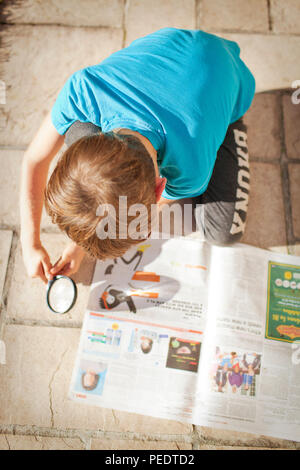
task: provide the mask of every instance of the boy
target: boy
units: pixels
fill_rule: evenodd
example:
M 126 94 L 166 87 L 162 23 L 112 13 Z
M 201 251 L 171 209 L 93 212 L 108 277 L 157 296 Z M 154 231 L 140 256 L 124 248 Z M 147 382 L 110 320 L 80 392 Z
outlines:
M 99 64 L 79 70 L 69 77 L 51 110 L 26 152 L 23 160 L 20 202 L 21 214 L 21 238 L 24 262 L 30 277 L 39 277 L 46 282 L 58 273 L 69 275 L 77 270 L 85 252 L 101 259 L 123 255 L 132 244 L 139 242 L 130 237 L 100 240 L 95 231 L 104 214 L 97 212 L 99 207 L 108 204 L 118 209 L 121 196 L 126 196 L 128 209 L 135 204 L 144 204 L 148 211 L 153 204 L 163 205 L 184 198 L 194 198 L 196 210 L 201 212 L 200 223 L 208 243 L 227 244 L 240 239 L 245 226 L 250 178 L 245 126 L 241 118 L 250 106 L 255 90 L 254 77 L 239 56 L 238 44 L 198 30 L 186 30 L 167 27 L 134 41 L 127 47 L 111 55 Z M 54 267 L 40 241 L 39 228 L 44 196 L 46 208 L 52 219 L 72 240 Z M 59 161 L 45 189 L 49 164 L 65 140 L 69 147 Z M 115 223 L 119 228 L 121 221 L 116 217 Z

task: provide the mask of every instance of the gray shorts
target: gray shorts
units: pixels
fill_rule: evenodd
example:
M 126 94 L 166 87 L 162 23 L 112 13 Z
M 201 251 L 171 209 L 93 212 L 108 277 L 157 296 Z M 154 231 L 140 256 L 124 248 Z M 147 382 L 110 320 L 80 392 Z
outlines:
M 250 183 L 249 162 L 247 140 L 247 129 L 241 118 L 229 126 L 224 140 L 218 151 L 214 169 L 206 191 L 199 196 L 193 199 L 193 208 L 198 227 L 201 229 L 206 240 L 210 243 L 221 245 L 227 245 L 239 241 L 244 232 L 248 205 Z M 102 129 L 91 123 L 84 123 L 77 121 L 65 133 L 65 142 L 68 147 L 81 137 L 98 133 Z
M 220 245 L 227 245 L 239 241 L 244 232 L 248 206 L 250 182 L 249 159 L 247 141 L 247 128 L 241 117 L 239 120 L 229 126 L 224 140 L 218 151 L 213 173 L 206 191 L 201 195 L 194 199 L 194 211 L 198 226 L 201 225 L 206 241 Z

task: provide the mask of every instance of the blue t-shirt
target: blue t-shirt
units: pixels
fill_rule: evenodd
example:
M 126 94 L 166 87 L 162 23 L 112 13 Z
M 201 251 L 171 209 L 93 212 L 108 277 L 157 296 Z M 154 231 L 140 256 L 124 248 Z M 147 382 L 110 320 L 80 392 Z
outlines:
M 242 117 L 250 106 L 255 92 L 255 79 L 240 57 L 240 48 L 236 43 L 199 30 L 189 30 L 167 27 L 133 41 L 129 46 L 114 53 L 98 64 L 84 68 L 71 75 L 60 92 L 51 112 L 52 122 L 59 133 L 64 134 L 74 121 L 91 122 L 101 127 L 103 132 L 108 132 L 115 128 L 127 128 L 137 131 L 149 139 L 157 152 L 160 175 L 167 178 L 167 184 L 162 196 L 171 199 L 193 197 L 205 191 L 211 177 L 218 150 L 224 140 L 229 124 Z

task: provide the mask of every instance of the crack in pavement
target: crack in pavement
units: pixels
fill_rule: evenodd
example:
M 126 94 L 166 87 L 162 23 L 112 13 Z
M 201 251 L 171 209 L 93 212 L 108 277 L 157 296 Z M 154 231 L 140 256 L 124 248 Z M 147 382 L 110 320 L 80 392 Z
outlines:
M 11 449 L 8 439 L 6 435 L 4 435 L 7 445 L 9 450 L 11 450 Z
M 69 348 L 67 348 L 63 353 L 57 366 L 55 370 L 54 371 L 49 383 L 49 405 L 51 416 L 51 427 L 54 427 L 54 415 L 53 408 L 52 389 L 52 384 L 54 380 L 55 376 L 58 372 L 62 364 L 64 358 Z
M 119 420 L 116 416 L 114 409 L 111 409 L 112 414 L 114 419 L 115 424 L 119 425 L 117 424 L 119 424 Z

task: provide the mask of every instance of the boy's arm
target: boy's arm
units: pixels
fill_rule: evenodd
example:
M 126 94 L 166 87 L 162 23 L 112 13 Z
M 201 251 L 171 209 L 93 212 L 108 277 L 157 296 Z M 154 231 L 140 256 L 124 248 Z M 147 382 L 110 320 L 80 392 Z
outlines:
M 51 113 L 49 112 L 25 153 L 23 158 L 22 165 L 20 191 L 20 211 L 21 233 L 20 233 L 24 262 L 28 273 L 32 277 L 40 277 L 47 283 L 46 275 L 51 267 L 49 257 L 46 251 L 42 246 L 40 240 L 40 226 L 41 216 L 44 200 L 44 191 L 47 181 L 48 172 L 51 161 L 63 144 L 64 140 L 64 136 L 59 134 L 53 125 L 51 119 Z
M 59 134 L 54 127 L 51 121 L 50 112 L 46 117 L 43 122 L 26 151 L 23 158 L 21 176 L 20 201 L 21 235 L 21 241 L 25 243 L 30 243 L 34 245 L 40 243 L 40 222 L 44 199 L 44 190 L 46 185 L 48 172 L 51 161 L 64 143 L 64 136 Z

